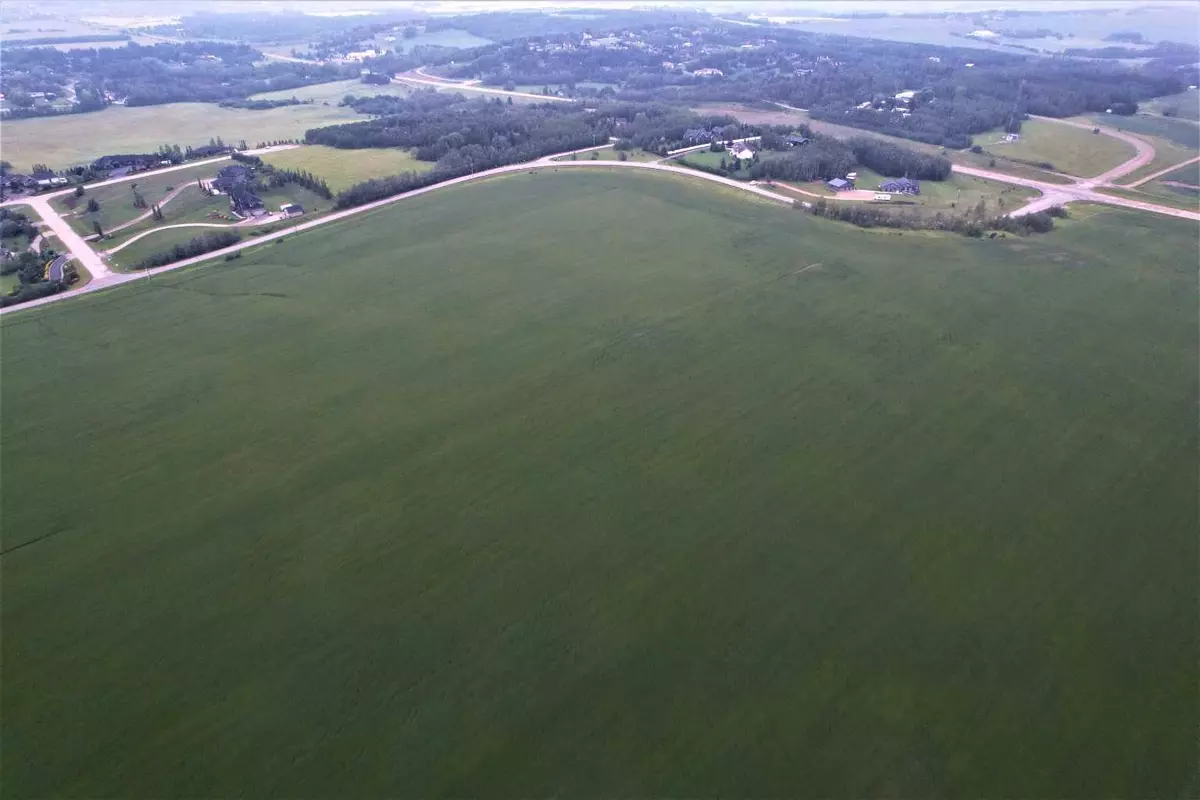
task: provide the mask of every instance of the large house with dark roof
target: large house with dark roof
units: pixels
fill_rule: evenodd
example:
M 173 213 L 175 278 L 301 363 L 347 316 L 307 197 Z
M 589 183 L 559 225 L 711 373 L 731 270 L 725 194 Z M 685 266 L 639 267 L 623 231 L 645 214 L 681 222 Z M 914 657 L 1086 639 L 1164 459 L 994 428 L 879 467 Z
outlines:
M 879 185 L 880 191 L 892 193 L 899 193 L 911 195 L 920 195 L 920 190 L 919 181 L 906 178 L 892 179 L 884 182 Z

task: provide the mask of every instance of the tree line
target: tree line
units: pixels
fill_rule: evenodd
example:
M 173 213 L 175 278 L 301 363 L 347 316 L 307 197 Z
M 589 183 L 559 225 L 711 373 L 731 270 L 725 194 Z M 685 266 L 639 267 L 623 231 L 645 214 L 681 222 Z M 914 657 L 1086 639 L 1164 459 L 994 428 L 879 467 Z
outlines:
M 148 269 L 164 265 L 227 247 L 238 242 L 241 238 L 240 233 L 225 230 L 208 232 L 183 243 L 174 245 L 171 249 L 162 251 L 151 255 L 144 259 L 136 265 L 136 269 Z

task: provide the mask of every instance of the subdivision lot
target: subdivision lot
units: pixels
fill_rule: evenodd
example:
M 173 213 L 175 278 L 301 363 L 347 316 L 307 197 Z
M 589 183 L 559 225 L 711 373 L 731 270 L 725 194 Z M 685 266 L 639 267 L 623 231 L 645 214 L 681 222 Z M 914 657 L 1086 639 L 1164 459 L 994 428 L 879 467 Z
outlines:
M 114 106 L 93 113 L 6 121 L 4 125 L 4 158 L 21 171 L 28 171 L 34 163 L 44 163 L 56 168 L 85 163 L 105 154 L 139 152 L 152 152 L 165 143 L 197 146 L 207 144 L 210 138 L 220 136 L 228 143 L 245 139 L 251 148 L 260 142 L 302 137 L 308 128 L 362 119 L 353 109 L 318 104 L 292 106 L 260 111 L 222 108 L 214 104 L 179 103 L 166 105 L 134 107 Z
M 195 185 L 199 180 L 213 177 L 226 162 L 216 162 L 164 173 L 133 177 L 128 181 L 92 188 L 86 188 L 83 196 L 77 197 L 72 193 L 55 198 L 52 203 L 77 231 L 87 234 L 93 233 L 93 222 L 99 222 L 104 230 L 129 222 L 146 213 L 150 208 L 182 187 Z M 185 195 L 181 193 L 163 206 L 164 219 L 168 212 L 177 212 L 172 206 L 183 201 Z M 86 211 L 90 199 L 96 200 L 100 207 L 95 213 Z M 135 186 L 137 193 L 145 200 L 146 208 L 136 208 Z M 196 194 L 201 194 L 197 185 Z
M 4 786 L 12 796 L 617 796 L 1182 796 L 1194 766 L 1196 632 L 1196 292 L 1193 224 L 1112 210 L 1039 238 L 983 240 L 859 230 L 657 175 L 562 170 L 446 189 L 222 262 L 4 319 L 0 419 L 4 494 Z M 87 408 L 45 423 L 46 397 L 87 397 Z M 579 239 L 580 220 L 607 235 Z
M 306 170 L 325 180 L 334 193 L 369 179 L 391 176 L 406 172 L 424 172 L 434 168 L 432 162 L 418 160 L 408 151 L 397 148 L 378 148 L 353 150 L 314 145 L 308 145 L 294 149 L 276 151 L 262 155 L 263 161 L 280 168 Z
M 1037 164 L 1044 162 L 1051 164 L 1054 171 L 1082 177 L 1091 177 L 1102 173 L 1133 157 L 1137 153 L 1132 146 L 1117 138 L 1058 123 L 1031 119 L 1022 123 L 1019 141 L 1003 143 L 1004 132 L 999 130 L 973 135 L 972 140 L 991 154 Z

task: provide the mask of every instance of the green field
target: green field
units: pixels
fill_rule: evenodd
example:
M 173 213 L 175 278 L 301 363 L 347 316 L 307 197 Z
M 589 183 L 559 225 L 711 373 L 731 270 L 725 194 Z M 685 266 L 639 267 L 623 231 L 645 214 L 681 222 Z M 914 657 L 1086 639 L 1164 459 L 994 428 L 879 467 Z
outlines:
M 569 156 L 553 159 L 558 161 L 577 160 L 591 160 L 614 161 L 620 160 L 620 152 L 611 147 L 576 154 L 574 160 Z M 627 161 L 648 162 L 660 160 L 662 156 L 636 148 L 624 151 Z
M 396 148 L 381 148 L 350 150 L 316 145 L 310 145 L 294 149 L 277 151 L 263 155 L 263 160 L 275 167 L 306 170 L 326 180 L 331 190 L 337 192 L 368 179 L 394 175 L 409 171 L 424 172 L 432 169 L 433 163 L 416 159 L 408 151 Z
M 1200 195 L 1197 191 L 1183 187 L 1173 187 L 1156 180 L 1141 185 L 1135 188 L 1118 187 L 1100 187 L 1096 191 L 1114 196 L 1163 205 L 1193 211 L 1200 211 Z
M 199 179 L 213 177 L 226 162 L 215 162 L 157 174 L 149 174 L 126 181 L 88 189 L 83 197 L 76 197 L 71 193 L 55 198 L 52 203 L 77 231 L 87 234 L 93 233 L 93 221 L 99 221 L 104 231 L 135 219 L 148 211 L 150 206 L 161 201 L 179 187 L 194 185 Z M 176 212 L 173 206 L 184 201 L 185 192 L 171 200 L 163 207 L 164 223 L 168 212 Z M 134 207 L 134 184 L 148 206 L 141 209 Z M 100 204 L 100 210 L 90 213 L 86 211 L 88 201 L 93 198 Z
M 294 97 L 302 101 L 311 100 L 317 105 L 326 104 L 336 106 L 348 95 L 353 95 L 358 97 L 379 95 L 406 96 L 412 93 L 412 89 L 402 84 L 394 83 L 381 85 L 365 84 L 358 80 L 345 80 L 305 86 L 293 89 L 262 93 L 253 95 L 251 99 L 283 100 Z M 358 119 L 366 119 L 359 114 Z
M 412 38 L 404 38 L 399 30 L 387 34 L 381 33 L 374 38 L 374 46 L 381 49 L 394 50 L 401 53 L 418 46 L 424 45 L 453 48 L 473 48 L 492 44 L 491 40 L 477 36 L 465 30 L 455 29 L 449 29 L 431 32 L 422 32 Z M 387 37 L 395 37 L 389 42 Z
M 1194 157 L 1200 150 L 1200 125 L 1188 120 L 1149 116 L 1145 115 L 1119 116 L 1099 114 L 1081 118 L 1085 121 L 1093 121 L 1136 134 L 1160 137 L 1190 152 Z
M 1019 142 L 1002 143 L 1003 131 L 999 130 L 973 135 L 972 140 L 990 154 L 1034 163 L 1049 162 L 1056 171 L 1080 177 L 1094 177 L 1136 155 L 1132 146 L 1117 138 L 1058 123 L 1030 119 L 1022 124 Z
M 1196 185 L 1200 185 L 1200 162 L 1193 162 L 1175 170 L 1162 176 L 1162 180 L 1176 181 Z
M 1073 221 L 1042 237 L 979 240 L 943 235 L 858 230 L 670 176 L 579 170 L 519 175 L 437 191 L 214 264 L 4 317 L 0 420 L 4 506 L 3 784 L 8 797 L 348 796 L 479 797 L 1184 797 L 1194 773 L 1198 644 L 1195 224 L 1117 210 Z M 88 411 L 45 417 L 53 397 L 86 397 Z M 599 235 L 580 247 L 580 221 Z
M 1162 115 L 1167 111 L 1172 116 L 1193 121 L 1200 121 L 1200 93 L 1195 90 L 1185 90 L 1177 94 L 1160 97 L 1141 103 L 1141 112 L 1157 115 Z
M 317 104 L 284 107 L 262 111 L 222 108 L 214 104 L 181 103 L 164 105 L 135 107 L 111 106 L 101 111 L 84 114 L 4 121 L 4 158 L 21 171 L 28 171 L 33 163 L 45 163 L 53 167 L 62 167 L 89 162 L 105 154 L 139 152 L 152 152 L 165 143 L 199 146 L 220 135 L 227 143 L 245 139 L 251 147 L 261 141 L 302 137 L 307 128 L 363 119 L 351 109 Z

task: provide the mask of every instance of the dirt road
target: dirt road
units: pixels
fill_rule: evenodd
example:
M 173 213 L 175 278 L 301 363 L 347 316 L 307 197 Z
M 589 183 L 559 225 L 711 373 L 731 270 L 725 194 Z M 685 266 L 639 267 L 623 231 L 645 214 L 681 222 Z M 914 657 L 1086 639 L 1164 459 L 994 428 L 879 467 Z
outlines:
M 1170 166 L 1141 178 L 1136 181 L 1124 185 L 1129 188 L 1134 188 L 1174 171 L 1180 168 L 1200 161 L 1200 156 Z
M 1152 162 L 1156 154 L 1156 150 L 1150 142 L 1139 137 L 1101 125 L 1093 125 L 1062 119 L 1030 115 L 1032 119 L 1087 130 L 1099 129 L 1100 133 L 1123 141 L 1133 146 L 1136 151 L 1135 156 L 1105 172 L 1092 178 L 1080 180 L 1083 184 L 1098 185 L 1110 183 L 1117 178 L 1130 173 Z

